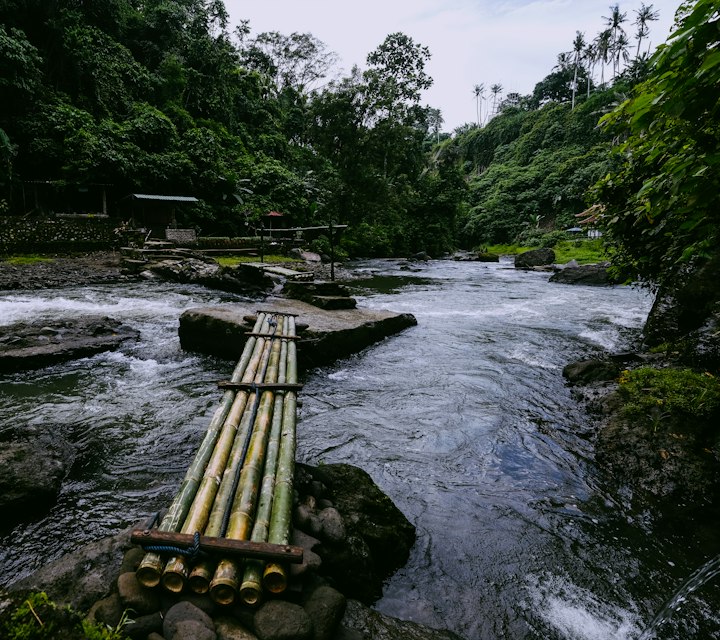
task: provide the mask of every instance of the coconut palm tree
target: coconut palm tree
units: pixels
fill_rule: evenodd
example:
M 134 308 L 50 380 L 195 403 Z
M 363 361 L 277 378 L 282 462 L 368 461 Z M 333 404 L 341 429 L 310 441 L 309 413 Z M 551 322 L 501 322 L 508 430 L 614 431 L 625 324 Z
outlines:
M 605 77 L 604 79 L 605 65 L 608 64 L 612 37 L 611 29 L 605 29 L 599 33 L 595 40 L 595 45 L 597 60 L 601 65 L 601 84 L 602 88 L 605 88 Z
M 493 95 L 493 103 L 492 110 L 494 116 L 496 113 L 496 108 L 498 96 L 503 90 L 503 86 L 498 83 L 491 85 L 490 90 Z
M 476 101 L 476 107 L 477 123 L 479 127 L 481 125 L 482 117 L 482 102 L 484 99 L 484 93 L 485 89 L 484 82 L 480 84 L 476 84 L 474 88 L 474 93 Z
M 619 4 L 610 7 L 611 15 L 603 17 L 611 32 L 610 50 L 614 54 L 612 58 L 613 62 L 613 78 L 619 71 L 620 50 L 618 46 L 618 41 L 621 35 L 626 34 L 622 25 L 627 20 L 627 12 L 621 12 L 619 8 Z
M 577 87 L 578 68 L 582 59 L 582 55 L 586 44 L 584 34 L 579 31 L 576 31 L 576 36 L 573 43 L 574 63 L 574 73 L 572 89 L 571 109 L 574 109 Z
M 587 96 L 589 99 L 594 69 L 595 65 L 598 59 L 597 56 L 597 50 L 595 42 L 588 42 L 583 52 L 583 57 L 587 64 L 586 70 L 587 78 Z
M 640 49 L 643 38 L 647 36 L 650 30 L 649 23 L 658 20 L 659 16 L 659 12 L 653 10 L 653 4 L 646 5 L 642 2 L 640 10 L 635 10 L 636 16 L 634 23 L 637 28 L 636 36 L 637 40 L 636 60 L 638 60 L 640 56 Z
M 630 41 L 626 34 L 623 32 L 618 35 L 617 39 L 613 42 L 612 51 L 614 62 L 614 77 L 620 72 L 621 60 L 627 63 L 629 60 L 629 55 L 628 50 L 630 45 Z

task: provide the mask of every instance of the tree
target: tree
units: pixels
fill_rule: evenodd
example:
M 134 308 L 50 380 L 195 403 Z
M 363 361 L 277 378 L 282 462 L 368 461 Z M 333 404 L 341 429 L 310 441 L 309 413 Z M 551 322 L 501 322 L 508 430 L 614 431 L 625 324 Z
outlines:
M 493 96 L 492 110 L 494 116 L 497 112 L 497 102 L 499 94 L 503 91 L 503 86 L 498 83 L 491 85 L 490 90 Z
M 595 40 L 595 47 L 597 59 L 601 65 L 601 88 L 605 89 L 605 66 L 609 61 L 609 56 L 611 48 L 612 33 L 610 29 L 605 29 L 599 33 Z
M 575 100 L 577 89 L 578 69 L 580 65 L 584 49 L 586 45 L 585 41 L 584 34 L 579 31 L 576 31 L 576 36 L 573 43 L 574 63 L 574 73 L 572 91 L 571 109 L 575 109 Z
M 635 11 L 636 15 L 635 24 L 637 28 L 636 37 L 637 41 L 636 60 L 640 58 L 640 49 L 643 38 L 649 35 L 650 28 L 648 23 L 658 20 L 659 16 L 659 12 L 653 10 L 653 4 L 645 5 L 643 2 L 640 9 Z
M 627 12 L 621 12 L 618 3 L 610 7 L 611 15 L 604 18 L 610 31 L 610 37 L 609 48 L 612 55 L 613 67 L 613 78 L 619 73 L 620 59 L 624 46 L 626 51 L 627 42 L 627 38 L 622 24 L 626 21 L 627 16 Z
M 482 108 L 481 103 L 484 98 L 484 92 L 485 90 L 484 83 L 476 84 L 474 88 L 474 93 L 476 101 L 476 105 L 477 125 L 481 127 L 482 119 Z
M 632 96 L 602 120 L 603 126 L 616 136 L 624 137 L 625 141 L 615 150 L 616 168 L 595 187 L 593 196 L 606 207 L 601 221 L 616 251 L 615 261 L 631 275 L 652 283 L 662 283 L 687 261 L 717 255 L 720 241 L 720 123 L 720 54 L 717 35 L 720 24 L 720 14 L 716 0 L 698 0 L 681 6 L 676 17 L 676 26 L 667 43 L 660 46 L 652 57 L 649 79 L 637 87 Z

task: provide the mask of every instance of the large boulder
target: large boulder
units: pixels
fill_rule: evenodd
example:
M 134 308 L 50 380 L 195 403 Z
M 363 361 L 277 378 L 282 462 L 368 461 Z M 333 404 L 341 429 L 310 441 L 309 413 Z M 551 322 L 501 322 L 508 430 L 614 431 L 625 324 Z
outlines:
M 617 280 L 610 275 L 608 269 L 610 263 L 599 263 L 597 264 L 591 264 L 568 266 L 553 274 L 550 278 L 550 282 L 566 284 L 576 284 L 596 286 L 605 286 L 617 284 Z
M 0 451 L 0 518 L 4 527 L 35 518 L 43 514 L 52 507 L 56 500 L 58 492 L 74 461 L 76 452 L 69 443 L 50 428 L 26 428 L 15 441 L 2 443 Z
M 367 473 L 357 467 L 345 464 L 328 464 L 315 467 L 298 465 L 295 484 L 300 496 L 309 495 L 312 499 L 303 501 L 310 512 L 305 523 L 299 523 L 310 529 L 309 533 L 318 537 L 321 542 L 312 549 L 323 560 L 318 572 L 330 578 L 343 594 L 370 604 L 381 596 L 384 581 L 406 563 L 415 540 L 415 528 L 389 498 L 378 487 Z
M 643 333 L 645 344 L 650 347 L 665 344 L 678 354 L 681 361 L 686 364 L 715 371 L 720 370 L 720 256 L 706 261 L 696 260 L 680 270 L 677 274 L 658 290 L 653 306 L 648 316 Z
M 304 369 L 328 364 L 340 358 L 349 356 L 393 334 L 418 323 L 412 314 L 400 314 L 388 311 L 364 309 L 345 309 L 330 311 L 300 301 L 276 298 L 266 300 L 261 307 L 270 311 L 295 314 L 302 329 L 298 343 L 298 364 Z M 247 338 L 247 332 L 251 330 L 258 307 L 257 302 L 227 304 L 220 307 L 205 307 L 186 310 L 180 317 L 179 335 L 182 348 L 234 360 L 239 358 Z
M 554 264 L 556 259 L 555 253 L 552 249 L 546 248 L 538 248 L 518 254 L 515 258 L 515 267 L 522 269 L 531 269 L 536 267 L 547 266 Z
M 374 640 L 462 640 L 461 637 L 449 631 L 435 629 L 412 622 L 399 620 L 382 614 L 367 607 L 355 600 L 348 600 L 345 613 L 342 622 L 342 627 L 362 634 L 358 637 L 365 639 L 370 638 Z
M 125 530 L 116 535 L 90 543 L 46 565 L 27 577 L 10 585 L 10 590 L 36 590 L 46 592 L 53 601 L 60 605 L 67 605 L 80 612 L 89 611 L 94 603 L 108 596 L 115 584 L 124 554 L 130 547 L 130 530 Z
M 119 321 L 106 317 L 86 316 L 45 324 L 36 323 L 24 324 L 15 324 L 0 328 L 0 372 L 11 372 L 45 367 L 59 362 L 91 356 L 98 353 L 119 348 L 124 341 L 139 338 L 139 332 L 123 324 Z

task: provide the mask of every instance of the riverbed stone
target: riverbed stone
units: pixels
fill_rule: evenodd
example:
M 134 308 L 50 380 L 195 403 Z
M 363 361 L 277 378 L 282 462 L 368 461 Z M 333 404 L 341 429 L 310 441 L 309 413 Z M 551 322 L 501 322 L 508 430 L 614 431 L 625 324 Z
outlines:
M 49 426 L 25 428 L 15 433 L 12 442 L 4 442 L 0 448 L 0 517 L 3 527 L 9 527 L 16 523 L 31 520 L 46 513 L 54 504 L 63 482 L 70 470 L 76 456 L 75 448 Z
M 255 632 L 261 640 L 305 640 L 311 638 L 313 630 L 311 619 L 303 608 L 297 604 L 281 600 L 272 600 L 265 603 L 256 613 L 254 617 Z
M 344 539 L 346 534 L 343 519 L 338 510 L 333 507 L 329 507 L 322 510 L 318 513 L 318 518 L 321 524 L 321 535 L 323 539 L 332 542 L 340 542 Z
M 231 616 L 221 616 L 214 620 L 217 637 L 218 640 L 258 640 L 256 635 L 250 631 L 247 627 Z
M 67 605 L 80 612 L 87 612 L 94 603 L 108 595 L 117 578 L 117 571 L 125 552 L 130 546 L 130 530 L 128 529 L 113 536 L 92 542 L 44 566 L 29 576 L 12 584 L 10 590 L 30 589 L 44 591 L 57 605 Z
M 136 340 L 139 336 L 139 332 L 112 318 L 93 316 L 85 316 L 55 322 L 51 325 L 32 323 L 18 323 L 0 328 L 0 372 L 14 372 L 45 367 L 59 362 L 91 356 L 106 351 L 116 350 L 127 340 Z
M 552 265 L 556 259 L 555 253 L 552 249 L 546 248 L 538 248 L 518 254 L 515 258 L 515 268 L 522 269 L 528 269 L 536 267 Z
M 138 614 L 143 615 L 159 610 L 160 606 L 160 599 L 156 590 L 149 589 L 140 584 L 134 572 L 126 572 L 119 576 L 117 581 L 118 593 L 124 605 Z
M 191 633 L 199 634 L 195 640 L 213 640 L 216 636 L 213 622 L 211 617 L 192 603 L 186 602 L 180 602 L 173 606 L 165 613 L 163 625 L 163 634 L 167 640 L 192 640 L 195 636 L 186 634 Z
M 163 617 L 159 611 L 154 612 L 146 615 L 132 617 L 132 622 L 130 622 L 123 628 L 123 632 L 129 636 L 133 640 L 144 640 L 152 633 L 160 633 L 163 628 Z
M 433 629 L 410 621 L 404 621 L 384 615 L 369 608 L 356 600 L 348 600 L 342 622 L 342 626 L 351 631 L 360 632 L 363 638 L 375 640 L 462 640 L 461 637 L 449 631 Z
M 569 384 L 576 385 L 585 385 L 595 382 L 612 380 L 617 378 L 622 367 L 616 362 L 603 359 L 589 359 L 568 364 L 563 369 L 562 374 Z
M 381 596 L 384 581 L 398 568 L 406 563 L 415 540 L 415 528 L 389 498 L 382 492 L 365 471 L 348 464 L 327 464 L 314 467 L 297 464 L 296 486 L 301 494 L 305 494 L 305 484 L 309 479 L 322 481 L 326 486 L 332 500 L 344 523 L 346 534 L 342 541 L 333 541 L 321 538 L 322 543 L 313 549 L 322 559 L 320 574 L 331 578 L 335 586 L 347 596 L 370 604 Z
M 116 592 L 96 602 L 91 608 L 87 616 L 91 622 L 97 622 L 109 626 L 113 628 L 117 626 L 121 619 L 124 611 L 124 606 Z
M 258 307 L 265 310 L 298 315 L 298 321 L 307 323 L 307 329 L 301 332 L 298 344 L 298 362 L 300 367 L 305 369 L 328 364 L 336 360 L 353 354 L 387 337 L 417 324 L 417 320 L 411 314 L 369 309 L 345 309 L 328 311 L 301 301 L 278 298 L 268 298 L 260 305 L 256 302 L 227 304 L 220 307 L 205 307 L 186 310 L 180 317 L 179 335 L 182 348 L 234 360 L 239 358 L 252 325 L 245 316 L 255 317 Z
M 331 640 L 343 616 L 345 610 L 346 598 L 338 590 L 326 585 L 314 589 L 303 605 L 312 623 L 314 640 Z
M 555 283 L 587 285 L 594 286 L 608 286 L 619 282 L 609 272 L 609 263 L 598 263 L 570 266 L 566 266 L 552 275 L 548 281 Z

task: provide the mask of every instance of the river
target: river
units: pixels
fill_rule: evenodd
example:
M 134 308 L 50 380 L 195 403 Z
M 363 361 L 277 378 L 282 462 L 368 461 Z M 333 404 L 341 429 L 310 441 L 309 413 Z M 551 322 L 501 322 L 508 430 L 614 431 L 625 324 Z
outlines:
M 652 301 L 646 292 L 630 287 L 591 287 L 550 284 L 547 274 L 516 271 L 509 262 L 491 264 L 431 260 L 409 273 L 390 261 L 368 261 L 354 265 L 361 278 L 353 284 L 360 306 L 413 313 L 419 324 L 331 367 L 314 370 L 306 378 L 298 424 L 298 460 L 311 463 L 348 462 L 364 468 L 416 526 L 418 537 L 408 564 L 390 579 L 376 608 L 383 613 L 451 630 L 469 639 L 634 640 L 689 575 L 718 552 L 717 519 L 685 511 L 682 515 L 634 508 L 627 492 L 609 489 L 593 463 L 592 426 L 560 375 L 565 364 L 606 350 L 623 351 L 636 339 Z M 79 453 L 54 509 L 42 520 L 14 528 L 0 537 L 0 584 L 6 584 L 87 541 L 119 531 L 169 503 L 219 399 L 215 381 L 227 378 L 233 363 L 182 352 L 177 341 L 177 319 L 185 308 L 240 299 L 197 287 L 149 283 L 0 294 L 0 324 L 29 319 L 51 320 L 75 314 L 103 314 L 121 319 L 141 332 L 140 340 L 119 350 L 35 372 L 0 376 L 0 441 L 15 429 L 49 424 L 75 443 Z M 690 595 L 677 613 L 658 630 L 658 639 L 720 638 L 720 589 L 713 580 Z

